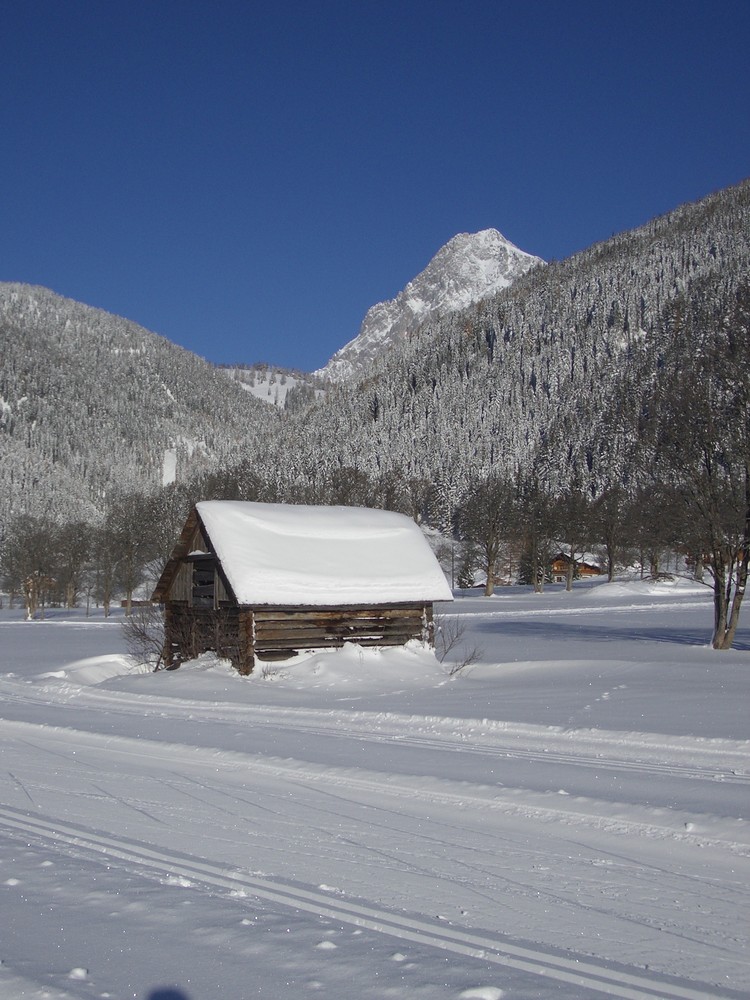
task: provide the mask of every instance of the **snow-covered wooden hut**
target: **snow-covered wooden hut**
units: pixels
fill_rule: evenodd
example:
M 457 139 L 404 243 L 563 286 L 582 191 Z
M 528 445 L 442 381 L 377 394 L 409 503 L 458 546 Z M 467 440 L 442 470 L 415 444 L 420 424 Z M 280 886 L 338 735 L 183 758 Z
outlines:
M 419 527 L 407 516 L 387 511 L 362 508 L 289 505 L 234 501 L 205 501 L 193 508 L 151 598 L 165 606 L 165 661 L 171 665 L 210 649 L 230 658 L 241 674 L 252 671 L 257 656 L 263 659 L 285 657 L 298 650 L 340 646 L 346 641 L 375 646 L 400 645 L 412 639 L 433 641 L 433 602 L 453 599 L 445 577 Z

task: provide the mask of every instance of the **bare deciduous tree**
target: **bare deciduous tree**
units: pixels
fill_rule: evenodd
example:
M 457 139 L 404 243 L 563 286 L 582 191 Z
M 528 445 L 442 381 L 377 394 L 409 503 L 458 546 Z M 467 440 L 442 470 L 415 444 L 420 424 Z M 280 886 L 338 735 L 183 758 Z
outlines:
M 155 672 L 163 663 L 165 639 L 164 634 L 164 614 L 157 605 L 141 606 L 134 609 L 132 614 L 124 618 L 121 626 L 127 650 L 137 662 L 151 666 Z
M 32 620 L 54 584 L 57 559 L 55 543 L 57 529 L 55 524 L 45 518 L 21 515 L 10 522 L 3 550 L 2 568 L 6 584 L 11 592 L 24 594 L 27 619 Z
M 691 290 L 690 297 L 678 302 L 665 317 L 671 342 L 660 362 L 659 374 L 647 403 L 644 427 L 651 434 L 654 447 L 654 475 L 667 500 L 661 515 L 671 517 L 688 550 L 700 554 L 713 582 L 714 606 L 713 648 L 726 651 L 733 643 L 747 584 L 750 553 L 750 285 L 743 285 L 729 299 L 723 291 L 719 277 Z
M 495 475 L 474 484 L 457 513 L 457 520 L 462 537 L 481 558 L 486 577 L 485 596 L 491 596 L 494 592 L 496 570 L 502 544 L 512 535 L 515 509 L 513 486 L 506 480 Z
M 435 620 L 435 655 L 442 664 L 447 661 L 449 676 L 455 676 L 478 661 L 484 653 L 477 647 L 466 647 L 463 642 L 466 631 L 466 624 L 458 615 L 438 615 Z M 451 657 L 451 653 L 458 654 L 456 658 Z

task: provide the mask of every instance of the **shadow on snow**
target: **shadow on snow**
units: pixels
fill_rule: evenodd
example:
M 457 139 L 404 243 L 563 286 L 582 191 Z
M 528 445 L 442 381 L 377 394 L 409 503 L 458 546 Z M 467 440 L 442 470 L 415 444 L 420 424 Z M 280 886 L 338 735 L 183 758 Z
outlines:
M 611 625 L 575 624 L 553 621 L 507 620 L 472 624 L 472 631 L 477 633 L 566 642 L 578 640 L 582 642 L 608 643 L 629 641 L 666 643 L 676 645 L 699 647 L 710 646 L 711 632 L 709 628 L 678 628 L 666 626 L 651 626 L 624 628 Z M 750 650 L 750 630 L 738 629 L 733 647 L 735 651 L 745 652 Z

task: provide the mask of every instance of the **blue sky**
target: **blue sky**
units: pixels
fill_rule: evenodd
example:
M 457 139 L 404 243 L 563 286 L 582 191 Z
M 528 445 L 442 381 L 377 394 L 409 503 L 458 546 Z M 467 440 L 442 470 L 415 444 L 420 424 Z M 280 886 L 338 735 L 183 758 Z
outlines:
M 311 371 L 356 334 L 367 307 L 397 293 L 453 234 L 494 227 L 527 252 L 558 259 L 750 175 L 750 4 L 746 0 L 601 2 L 390 0 L 212 0 L 27 0 L 2 5 L 0 280 L 31 282 L 129 318 L 218 363 L 268 361 Z

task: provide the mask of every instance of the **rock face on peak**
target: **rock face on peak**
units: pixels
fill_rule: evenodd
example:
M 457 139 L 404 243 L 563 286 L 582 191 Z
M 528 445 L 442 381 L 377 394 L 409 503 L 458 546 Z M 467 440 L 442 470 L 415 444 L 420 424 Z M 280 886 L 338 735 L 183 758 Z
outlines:
M 542 262 L 539 258 L 521 251 L 495 229 L 488 229 L 472 234 L 458 234 L 442 247 L 420 274 L 411 281 L 394 299 L 376 304 L 368 310 L 357 336 L 337 352 L 326 365 L 315 373 L 338 382 L 365 372 L 375 358 L 431 317 L 465 308 L 509 285 L 532 267 Z

